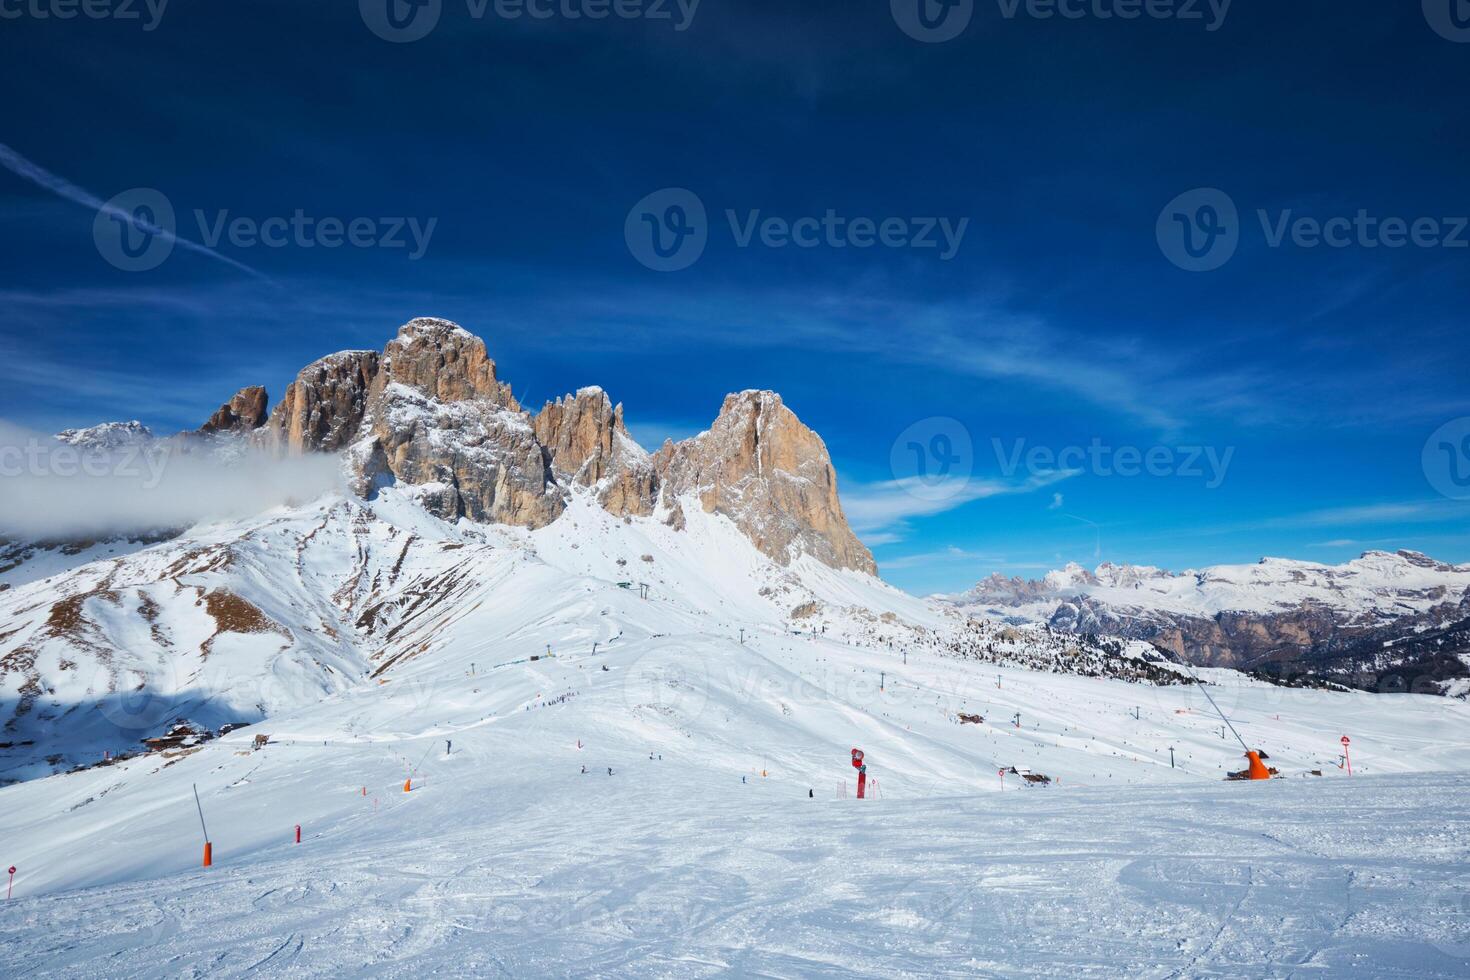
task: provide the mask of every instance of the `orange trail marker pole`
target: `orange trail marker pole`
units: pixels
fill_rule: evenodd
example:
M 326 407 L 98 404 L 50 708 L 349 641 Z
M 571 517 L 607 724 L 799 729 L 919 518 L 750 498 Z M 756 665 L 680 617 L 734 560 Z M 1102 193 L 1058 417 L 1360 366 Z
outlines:
M 196 807 L 198 811 L 201 822 L 201 827 L 204 837 L 204 849 L 202 867 L 208 867 L 212 866 L 212 845 L 208 838 L 207 829 L 202 812 L 202 808 L 197 791 L 197 784 L 191 784 L 196 801 Z
M 403 790 L 406 794 L 411 791 L 411 778 L 405 780 Z

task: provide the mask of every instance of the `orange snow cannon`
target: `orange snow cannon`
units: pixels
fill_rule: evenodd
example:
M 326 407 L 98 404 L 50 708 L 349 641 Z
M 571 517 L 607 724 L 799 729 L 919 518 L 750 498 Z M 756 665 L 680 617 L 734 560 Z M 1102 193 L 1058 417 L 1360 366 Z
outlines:
M 1266 780 L 1271 778 L 1269 771 L 1262 761 L 1259 752 L 1254 750 L 1247 750 L 1246 755 L 1249 762 L 1248 779 L 1253 780 Z

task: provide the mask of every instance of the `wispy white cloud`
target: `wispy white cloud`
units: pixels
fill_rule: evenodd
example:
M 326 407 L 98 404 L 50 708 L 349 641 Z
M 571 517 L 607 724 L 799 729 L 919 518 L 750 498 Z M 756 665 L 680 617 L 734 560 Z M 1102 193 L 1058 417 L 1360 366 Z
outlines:
M 1176 539 L 1182 536 L 1233 534 L 1260 531 L 1307 531 L 1324 528 L 1347 528 L 1444 523 L 1470 525 L 1470 502 L 1447 499 L 1429 499 L 1414 501 L 1388 502 L 1332 507 L 1237 522 L 1195 526 L 1170 532 L 1168 537 Z M 1355 546 L 1374 543 L 1344 536 L 1333 540 L 1347 543 L 1339 546 Z M 1330 542 L 1318 542 L 1310 547 L 1328 546 Z M 1156 534 L 1138 540 L 1157 539 Z M 1377 543 L 1385 543 L 1391 539 L 1382 539 Z
M 952 486 L 934 486 L 914 477 L 853 486 L 841 492 L 843 510 L 854 530 L 871 544 L 876 533 L 888 533 L 887 544 L 899 540 L 909 521 L 944 513 L 978 500 L 1004 495 L 1028 493 L 1080 474 L 1081 470 L 1058 470 L 1031 475 L 1019 481 L 970 479 Z
M 1329 508 L 1270 518 L 1233 527 L 1232 529 L 1300 529 L 1320 527 L 1341 527 L 1404 523 L 1421 523 L 1470 518 L 1470 501 L 1438 499 L 1428 500 L 1369 504 Z
M 902 534 L 896 532 L 882 531 L 860 533 L 861 540 L 870 548 L 878 547 L 899 542 L 904 539 Z
M 244 447 L 228 458 L 166 440 L 139 442 L 108 452 L 66 445 L 45 434 L 0 422 L 0 477 L 4 482 L 4 507 L 0 509 L 0 535 L 23 539 L 72 538 L 180 527 L 207 520 L 242 518 L 276 506 L 316 499 L 323 494 L 345 492 L 340 460 L 324 453 L 282 459 L 263 451 Z
M 956 546 L 950 546 L 939 550 L 913 554 L 879 562 L 882 570 L 889 571 L 951 563 L 1005 564 L 1004 558 L 966 550 Z
M 1062 508 L 1064 504 L 1064 497 L 1062 493 L 1058 492 L 1054 492 L 1052 496 L 1052 500 L 1047 509 L 1050 510 L 1057 510 Z

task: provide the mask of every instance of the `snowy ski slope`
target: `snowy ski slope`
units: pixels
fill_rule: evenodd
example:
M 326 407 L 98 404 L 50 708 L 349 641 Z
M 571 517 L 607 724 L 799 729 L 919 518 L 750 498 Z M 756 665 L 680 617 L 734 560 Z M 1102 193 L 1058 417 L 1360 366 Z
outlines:
M 274 677 L 261 721 L 174 757 L 156 755 L 0 787 L 0 863 L 16 865 L 15 896 L 0 912 L 0 974 L 8 976 L 476 975 L 1463 976 L 1470 972 L 1470 706 L 1452 699 L 1293 690 L 1262 685 L 1229 671 L 1202 671 L 1235 726 L 1286 778 L 1258 784 L 1221 782 L 1242 755 L 1195 685 L 1143 685 L 954 659 L 923 640 L 956 628 L 955 614 L 860 575 L 802 561 L 785 570 L 762 556 L 727 522 L 690 507 L 686 530 L 614 518 L 583 499 L 539 532 L 442 525 L 390 491 L 370 509 L 331 499 L 66 572 L 78 584 L 154 594 L 162 631 L 183 638 L 199 590 L 229 588 L 287 627 L 291 637 L 249 635 L 165 696 L 186 714 L 224 716 L 262 703 L 260 676 Z M 233 561 L 174 573 L 172 586 L 150 574 L 204 537 L 228 548 Z M 121 745 L 121 730 L 108 719 L 80 730 L 78 755 Z M 857 802 L 848 751 L 865 749 L 876 798 Z M 214 867 L 203 871 L 195 785 L 213 845 Z M 1010 768 L 1050 775 L 1053 785 L 1026 788 Z M 65 730 L 55 718 L 30 730 L 53 745 Z M 1351 735 L 1352 778 L 1339 766 L 1342 734 Z

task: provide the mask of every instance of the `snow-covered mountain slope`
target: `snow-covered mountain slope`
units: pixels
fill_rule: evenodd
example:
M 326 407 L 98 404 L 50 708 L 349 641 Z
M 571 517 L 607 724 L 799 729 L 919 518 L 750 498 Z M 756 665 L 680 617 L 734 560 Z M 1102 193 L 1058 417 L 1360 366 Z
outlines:
M 1470 677 L 1470 648 L 1462 641 L 1470 620 L 1470 565 L 1449 565 L 1415 552 L 1370 552 L 1339 566 L 1270 558 L 1253 565 L 1219 566 L 1176 574 L 1151 567 L 1105 564 L 1091 572 L 1075 564 L 1032 581 L 994 576 L 947 600 L 955 609 L 981 616 L 1047 623 L 1063 631 L 1108 633 L 1142 639 L 1195 662 L 1247 668 L 1266 666 L 1291 674 L 1314 674 L 1368 689 L 1459 693 L 1459 678 Z M 1431 633 L 1437 638 L 1433 644 L 1413 643 Z
M 87 427 L 63 430 L 54 437 L 58 442 L 75 448 L 109 452 L 133 446 L 144 445 L 152 442 L 154 437 L 150 429 L 137 420 L 122 422 L 108 422 Z
M 946 605 L 913 598 L 864 573 L 800 557 L 784 567 L 761 552 L 732 520 L 686 501 L 684 527 L 611 513 L 589 492 L 572 491 L 561 518 L 536 530 L 442 521 L 400 486 L 367 501 L 331 496 L 90 562 L 0 593 L 8 666 L 22 649 L 38 679 L 27 711 L 10 713 L 0 800 L 0 862 L 17 865 L 16 901 L 0 910 L 3 957 L 32 975 L 243 973 L 499 973 L 899 975 L 951 971 L 1078 976 L 1131 964 L 1184 975 L 1278 962 L 1455 976 L 1468 965 L 1453 922 L 1423 908 L 1452 900 L 1470 861 L 1470 818 L 1457 803 L 1470 783 L 1470 704 L 1441 698 L 1281 688 L 1220 668 L 1199 670 L 1230 722 L 1288 778 L 1264 786 L 1220 782 L 1242 753 L 1183 669 L 1145 658 L 1146 645 L 1076 637 L 1047 628 L 971 622 Z M 132 747 L 181 716 L 207 727 L 255 721 L 221 736 L 43 778 L 26 778 Z M 850 748 L 866 751 L 873 799 L 856 802 Z M 215 865 L 201 872 L 196 786 Z M 1433 860 L 1385 864 L 1384 842 Z M 1340 766 L 1340 735 L 1352 735 L 1353 784 Z M 1098 947 L 1082 915 L 1114 937 Z M 1305 925 L 1272 931 L 1287 909 Z
M 1470 588 L 1470 566 L 1442 563 L 1415 552 L 1368 551 L 1355 560 L 1337 566 L 1268 557 L 1255 564 L 1218 566 L 1175 573 L 1148 566 L 1103 564 L 1090 571 L 1074 563 L 1031 582 L 994 575 L 955 599 L 973 605 L 995 604 L 997 609 L 1018 608 L 1032 614 L 1068 598 L 1088 598 L 1114 609 L 1147 610 L 1205 618 L 1224 612 L 1274 613 L 1314 604 L 1355 618 L 1376 617 L 1390 620 L 1409 612 L 1425 612 L 1448 601 L 1458 601 Z
M 247 724 L 374 681 L 447 651 L 493 663 L 510 637 L 523 653 L 562 644 L 608 643 L 619 637 L 738 635 L 740 631 L 821 631 L 835 640 L 1076 673 L 1180 680 L 1173 667 L 1145 663 L 1140 650 L 1106 640 L 1083 644 L 1045 628 L 1019 630 L 970 622 L 942 607 L 909 596 L 864 573 L 830 567 L 806 556 L 784 567 L 760 552 L 733 522 L 685 500 L 686 524 L 677 529 L 656 518 L 619 517 L 602 508 L 591 491 L 574 491 L 562 519 L 536 530 L 440 520 L 415 503 L 423 488 L 386 489 L 370 502 L 330 494 L 303 508 L 277 508 L 250 520 L 203 525 L 148 547 L 95 545 L 67 557 L 46 549 L 17 556 L 12 587 L 0 593 L 0 666 L 4 735 L 0 745 L 0 780 L 30 778 L 127 751 L 181 717 L 213 731 L 227 724 Z
M 1074 976 L 1135 966 L 1144 973 L 1262 972 L 1271 963 L 1453 977 L 1468 966 L 1450 903 L 1470 863 L 1470 818 L 1462 804 L 1470 761 L 1470 706 L 1450 699 L 1286 689 L 1213 668 L 1200 670 L 1235 727 L 1288 778 L 1268 785 L 1220 782 L 1242 759 L 1198 687 L 1039 671 L 996 660 L 1040 657 L 1045 630 L 976 635 L 950 611 L 899 593 L 865 574 L 801 560 L 784 569 L 760 553 L 728 519 L 690 508 L 686 529 L 611 515 L 588 496 L 575 495 L 563 519 L 537 531 L 444 524 L 392 491 L 369 505 L 332 498 L 230 529 L 212 528 L 74 573 L 121 596 L 83 601 L 83 617 L 110 631 L 152 596 L 161 628 L 180 653 L 220 625 L 197 594 L 229 590 L 292 633 L 219 634 L 193 682 L 179 684 L 180 707 L 206 687 L 239 712 L 275 697 L 267 720 L 206 742 L 0 788 L 0 861 L 17 865 L 17 900 L 0 911 L 4 957 L 33 975 L 259 973 L 704 975 L 725 972 L 894 976 L 947 971 Z M 873 799 L 856 802 L 851 747 L 866 751 Z M 215 865 L 201 872 L 196 786 Z M 1353 782 L 1338 765 L 1341 734 L 1352 735 Z

